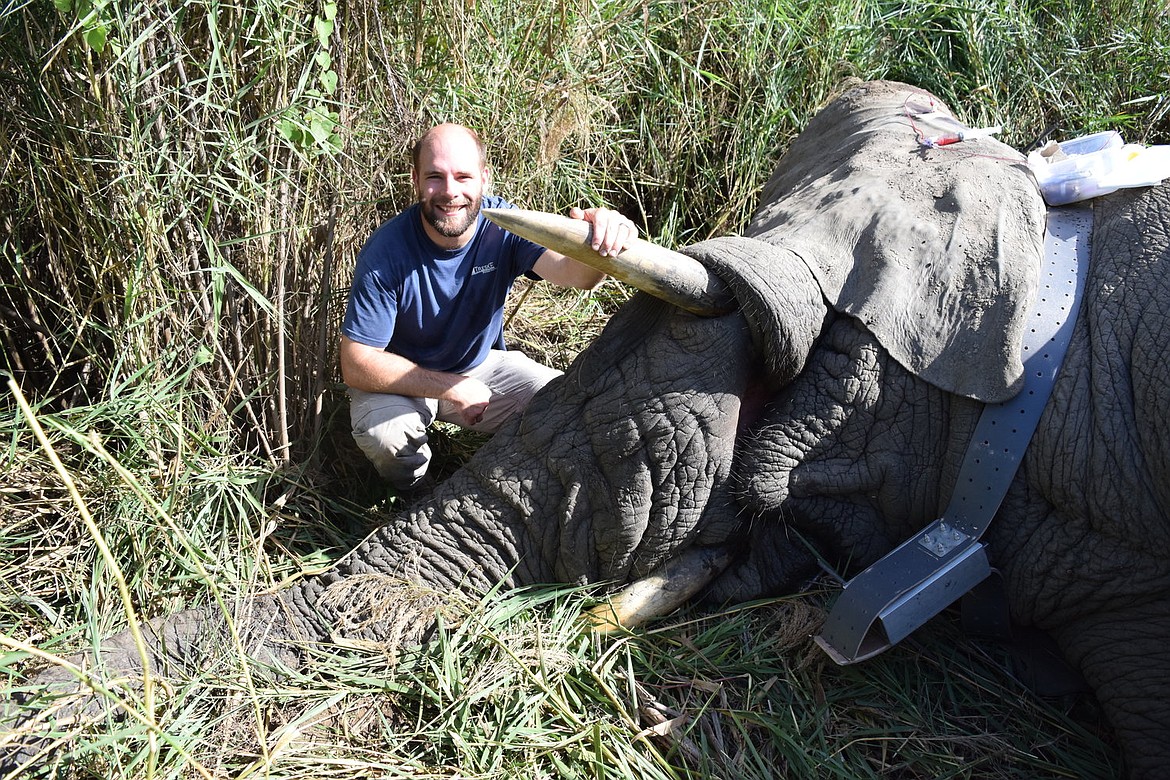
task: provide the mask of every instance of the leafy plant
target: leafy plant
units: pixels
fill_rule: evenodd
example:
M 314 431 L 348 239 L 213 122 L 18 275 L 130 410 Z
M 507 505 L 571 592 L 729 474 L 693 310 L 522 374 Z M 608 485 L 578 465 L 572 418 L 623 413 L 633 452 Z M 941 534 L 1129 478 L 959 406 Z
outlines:
M 312 28 L 318 44 L 318 49 L 312 60 L 317 69 L 316 77 L 317 87 L 308 88 L 303 95 L 307 103 L 305 107 L 287 109 L 279 125 L 280 133 L 302 153 L 311 157 L 320 154 L 336 154 L 342 150 L 342 140 L 339 131 L 340 113 L 330 108 L 329 100 L 337 94 L 339 75 L 333 68 L 333 61 L 330 53 L 331 41 L 335 33 L 338 8 L 336 2 L 326 2 L 322 8 L 321 14 L 314 17 Z
M 53 0 L 53 4 L 61 14 L 75 16 L 85 45 L 96 52 L 101 53 L 106 47 L 111 26 L 110 21 L 105 17 L 111 0 Z

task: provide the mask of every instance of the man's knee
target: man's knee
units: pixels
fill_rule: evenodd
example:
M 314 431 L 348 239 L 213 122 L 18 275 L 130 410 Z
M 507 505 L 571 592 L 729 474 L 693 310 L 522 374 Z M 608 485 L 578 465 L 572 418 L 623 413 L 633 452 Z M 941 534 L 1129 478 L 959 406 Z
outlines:
M 376 426 L 374 429 L 354 429 L 353 436 L 359 447 L 375 467 L 381 477 L 400 489 L 410 488 L 424 476 L 429 466 L 432 453 L 424 436 L 423 441 L 400 447 L 393 437 L 385 437 Z
M 424 399 L 410 399 L 399 396 L 385 396 L 351 391 L 351 411 L 353 436 L 359 447 L 376 468 L 381 476 L 396 487 L 404 489 L 412 486 L 426 473 L 431 458 L 426 429 L 433 417 Z

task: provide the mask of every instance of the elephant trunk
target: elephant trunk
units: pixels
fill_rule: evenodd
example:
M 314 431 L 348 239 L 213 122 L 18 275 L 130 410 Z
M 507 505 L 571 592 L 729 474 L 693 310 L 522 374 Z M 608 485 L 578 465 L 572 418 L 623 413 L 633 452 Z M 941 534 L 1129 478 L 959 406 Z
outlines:
M 217 675 L 233 667 L 248 678 L 267 674 L 269 669 L 300 667 L 303 647 L 312 639 L 303 633 L 307 622 L 293 616 L 276 595 L 260 595 L 237 602 L 230 616 L 213 607 L 191 609 L 142 623 L 137 634 L 127 629 L 103 641 L 96 654 L 85 652 L 62 659 L 36 673 L 22 691 L 0 706 L 0 776 L 15 777 L 17 772 L 47 764 L 67 738 L 51 737 L 44 724 L 47 713 L 58 728 L 84 728 L 107 717 L 139 723 L 152 732 L 158 729 L 150 697 L 143 695 L 149 688 L 169 690 L 173 681 L 190 679 L 198 673 L 217 669 Z

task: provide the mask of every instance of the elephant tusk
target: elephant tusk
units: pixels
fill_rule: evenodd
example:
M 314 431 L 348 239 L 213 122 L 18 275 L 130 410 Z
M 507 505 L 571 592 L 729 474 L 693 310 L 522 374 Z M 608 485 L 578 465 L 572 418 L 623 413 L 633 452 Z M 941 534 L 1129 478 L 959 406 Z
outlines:
M 605 602 L 586 610 L 582 617 L 595 633 L 606 634 L 625 628 L 632 628 L 669 613 L 693 596 L 727 568 L 733 557 L 730 546 L 702 547 L 696 546 L 669 560 L 649 575 L 628 585 Z
M 627 248 L 615 257 L 604 257 L 591 248 L 589 241 L 592 226 L 587 222 L 549 213 L 516 209 L 483 209 L 483 215 L 508 231 L 602 271 L 640 290 L 699 316 L 715 316 L 731 312 L 735 307 L 735 300 L 726 284 L 695 259 L 637 238 L 632 239 Z

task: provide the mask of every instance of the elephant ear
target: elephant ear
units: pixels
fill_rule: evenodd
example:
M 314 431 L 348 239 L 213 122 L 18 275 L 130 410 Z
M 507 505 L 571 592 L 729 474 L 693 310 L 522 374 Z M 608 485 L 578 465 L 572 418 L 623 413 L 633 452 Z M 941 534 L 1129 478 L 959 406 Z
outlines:
M 1014 396 L 1022 385 L 1021 345 L 1025 318 L 1035 298 L 1041 261 L 1045 208 L 1021 154 L 988 136 L 939 147 L 926 147 L 920 139 L 959 126 L 939 100 L 910 86 L 889 82 L 871 82 L 847 91 L 817 115 L 786 153 L 766 188 L 747 234 L 793 251 L 807 262 L 832 307 L 863 322 L 895 359 L 913 373 L 944 390 L 986 402 L 998 402 Z
M 786 385 L 801 371 L 817 337 L 823 329 L 829 310 L 811 268 L 789 249 L 748 237 L 726 236 L 684 247 L 683 252 L 699 261 L 727 284 L 735 297 L 739 310 L 748 322 L 755 346 L 760 352 L 762 365 L 761 380 L 774 389 Z

